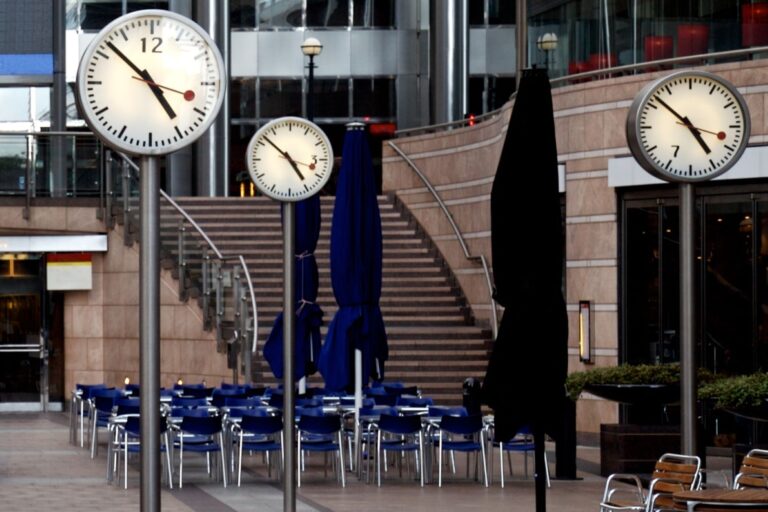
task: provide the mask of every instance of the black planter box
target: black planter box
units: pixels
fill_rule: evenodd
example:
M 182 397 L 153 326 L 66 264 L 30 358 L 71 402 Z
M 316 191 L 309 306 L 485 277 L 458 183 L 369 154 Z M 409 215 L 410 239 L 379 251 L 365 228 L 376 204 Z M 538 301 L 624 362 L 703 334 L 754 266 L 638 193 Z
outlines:
M 679 453 L 681 445 L 679 427 L 675 425 L 644 425 L 622 424 L 601 424 L 600 442 L 601 454 L 601 475 L 606 477 L 613 473 L 649 474 L 653 472 L 654 465 L 661 455 L 668 452 Z

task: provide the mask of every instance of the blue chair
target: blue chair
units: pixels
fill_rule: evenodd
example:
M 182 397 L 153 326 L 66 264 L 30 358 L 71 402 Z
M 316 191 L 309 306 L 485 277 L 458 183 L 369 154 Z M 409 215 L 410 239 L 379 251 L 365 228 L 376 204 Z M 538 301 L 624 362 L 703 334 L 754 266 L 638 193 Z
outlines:
M 344 448 L 342 437 L 342 423 L 339 415 L 316 416 L 303 414 L 297 423 L 297 451 L 302 459 L 301 465 L 303 469 L 304 452 L 320 452 L 327 453 L 334 452 L 338 454 L 337 465 L 342 486 L 345 487 Z M 297 486 L 301 487 L 301 467 L 297 478 Z M 308 438 L 312 441 L 307 442 Z
M 79 436 L 79 443 L 82 448 L 84 446 L 85 432 L 85 419 L 88 418 L 88 425 L 90 425 L 90 400 L 94 391 L 102 389 L 108 389 L 106 384 L 83 384 L 77 383 L 71 396 L 70 407 L 70 443 L 77 444 L 77 439 Z
M 119 479 L 120 458 L 121 452 L 123 459 L 123 466 L 124 488 L 127 489 L 127 467 L 128 455 L 132 453 L 140 453 L 141 449 L 140 442 L 140 418 L 137 414 L 127 417 L 125 424 L 118 429 L 117 438 L 116 449 L 114 453 L 116 458 L 114 468 L 118 470 L 118 477 Z M 165 455 L 164 460 L 167 473 L 167 480 L 169 488 L 173 488 L 172 464 L 171 463 L 171 447 L 168 424 L 165 417 L 161 417 L 160 430 L 161 440 L 160 451 Z
M 488 476 L 487 471 L 485 430 L 481 415 L 471 415 L 469 416 L 442 416 L 437 432 L 438 438 L 438 486 L 442 487 L 442 458 L 444 450 L 453 453 L 458 452 L 471 453 L 482 454 L 482 465 L 485 487 L 488 487 Z M 466 470 L 469 471 L 469 463 Z
M 428 406 L 428 416 L 432 418 L 441 418 L 444 416 L 467 416 L 468 414 L 467 409 L 462 406 L 451 407 L 445 406 Z
M 433 405 L 433 399 L 429 397 L 423 397 L 408 395 L 399 395 L 397 399 L 396 406 L 415 407 L 428 407 Z
M 403 395 L 410 395 L 421 396 L 417 386 L 393 386 L 385 384 L 384 389 L 387 394 L 400 396 Z
M 257 407 L 262 407 L 263 403 L 260 398 L 255 396 L 253 397 L 225 397 L 223 406 L 229 408 L 247 409 L 251 409 Z
M 180 452 L 179 487 L 183 488 L 184 451 L 189 451 L 199 453 L 205 453 L 209 474 L 211 463 L 210 453 L 219 452 L 222 478 L 224 487 L 227 487 L 227 471 L 224 453 L 224 441 L 221 417 L 216 416 L 184 416 L 177 428 L 179 433 L 178 444 Z M 197 442 L 189 442 L 185 436 L 192 436 Z
M 201 387 L 193 386 L 184 386 L 182 396 L 186 397 L 203 398 L 211 398 L 214 390 L 214 388 Z
M 176 396 L 171 398 L 171 408 L 187 408 L 204 407 L 208 405 L 208 401 L 204 398 L 196 397 L 182 397 Z
M 269 456 L 271 452 L 279 452 L 281 465 L 283 458 L 283 426 L 282 415 L 274 416 L 259 413 L 253 414 L 248 410 L 243 414 L 240 424 L 233 424 L 233 435 L 238 444 L 238 488 L 241 484 L 243 450 L 254 451 L 264 453 L 267 458 L 268 477 L 271 476 L 271 461 Z
M 504 472 L 503 456 L 506 452 L 508 456 L 508 464 L 510 475 L 512 475 L 512 463 L 510 455 L 513 453 L 524 453 L 524 467 L 525 477 L 528 478 L 528 454 L 533 453 L 535 448 L 533 435 L 527 426 L 521 429 L 512 439 L 506 442 L 502 442 L 496 441 L 492 435 L 490 441 L 491 446 L 499 448 L 499 456 L 500 484 L 503 489 L 505 484 L 504 477 Z M 550 477 L 546 452 L 544 454 L 545 472 L 547 487 L 550 487 Z M 491 463 L 491 482 L 493 479 L 493 463 Z
M 377 460 L 377 484 L 381 487 L 381 472 L 382 460 L 386 464 L 387 452 L 391 451 L 400 453 L 413 452 L 415 460 L 414 464 L 420 475 L 420 484 L 424 486 L 424 441 L 421 420 L 420 416 L 401 416 L 382 413 L 377 424 L 376 456 Z M 402 475 L 402 464 L 399 469 Z
M 91 413 L 90 421 L 91 433 L 91 442 L 90 453 L 92 460 L 96 456 L 98 449 L 98 428 L 108 428 L 109 420 L 113 413 L 116 401 L 119 397 L 123 397 L 123 391 L 118 389 L 112 389 L 96 389 L 92 394 L 90 409 Z

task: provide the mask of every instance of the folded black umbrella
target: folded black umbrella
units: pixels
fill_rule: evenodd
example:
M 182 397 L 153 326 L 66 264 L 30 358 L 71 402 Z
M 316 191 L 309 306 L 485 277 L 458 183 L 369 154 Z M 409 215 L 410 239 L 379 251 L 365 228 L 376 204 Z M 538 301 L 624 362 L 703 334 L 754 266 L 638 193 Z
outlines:
M 519 86 L 491 195 L 492 257 L 496 300 L 505 308 L 498 335 L 489 362 L 482 392 L 483 401 L 495 411 L 496 440 L 505 441 L 514 436 L 521 427 L 528 426 L 557 438 L 561 430 L 567 368 L 567 316 L 562 292 L 563 268 L 562 219 L 558 187 L 557 155 L 551 92 L 546 70 L 525 70 Z

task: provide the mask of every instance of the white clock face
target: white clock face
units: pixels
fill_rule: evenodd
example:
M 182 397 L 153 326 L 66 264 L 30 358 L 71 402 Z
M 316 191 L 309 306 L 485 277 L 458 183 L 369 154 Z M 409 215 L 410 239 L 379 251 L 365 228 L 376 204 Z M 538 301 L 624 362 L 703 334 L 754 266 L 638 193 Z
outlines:
M 330 177 L 333 165 L 333 155 L 330 143 L 324 132 L 314 123 L 298 117 L 282 117 L 269 122 L 258 130 L 249 143 L 246 156 L 251 178 L 260 191 L 274 199 L 291 202 L 305 199 L 318 193 Z
M 80 62 L 77 78 L 77 97 L 81 111 L 87 123 L 109 145 L 121 151 L 136 155 L 156 155 L 170 153 L 195 141 L 212 123 L 222 103 L 227 78 L 222 59 L 215 44 L 203 29 L 186 18 L 172 12 L 157 10 L 146 10 L 132 13 L 117 19 L 102 30 L 87 48 Z
M 665 180 L 691 182 L 708 180 L 724 172 L 737 161 L 747 144 L 750 130 L 749 114 L 743 98 L 731 84 L 712 74 L 701 72 L 679 72 L 652 84 L 642 91 L 631 107 L 627 125 L 628 142 L 636 159 L 646 170 Z

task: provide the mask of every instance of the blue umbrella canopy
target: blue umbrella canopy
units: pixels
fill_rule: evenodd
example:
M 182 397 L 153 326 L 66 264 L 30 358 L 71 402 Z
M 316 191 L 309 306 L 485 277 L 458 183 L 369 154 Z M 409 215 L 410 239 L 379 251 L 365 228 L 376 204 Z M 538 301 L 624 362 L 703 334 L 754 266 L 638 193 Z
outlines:
M 370 378 L 383 379 L 384 362 L 388 357 L 387 337 L 379 304 L 382 280 L 382 231 L 370 150 L 365 132 L 359 129 L 347 130 L 344 142 L 342 164 L 338 180 L 331 232 L 331 282 L 339 308 L 330 325 L 319 357 L 319 369 L 324 378 L 326 388 L 334 390 L 350 390 L 354 383 L 354 351 L 359 348 L 362 353 L 362 376 L 364 386 Z
M 315 373 L 321 342 L 320 327 L 322 323 L 323 311 L 316 302 L 318 289 L 318 269 L 314 254 L 319 236 L 321 220 L 320 197 L 316 195 L 295 204 L 295 248 L 296 252 L 294 282 L 295 282 L 296 314 L 295 334 L 296 340 L 294 375 L 296 380 Z M 283 312 L 276 317 L 271 333 L 264 346 L 263 354 L 276 378 L 283 379 Z

